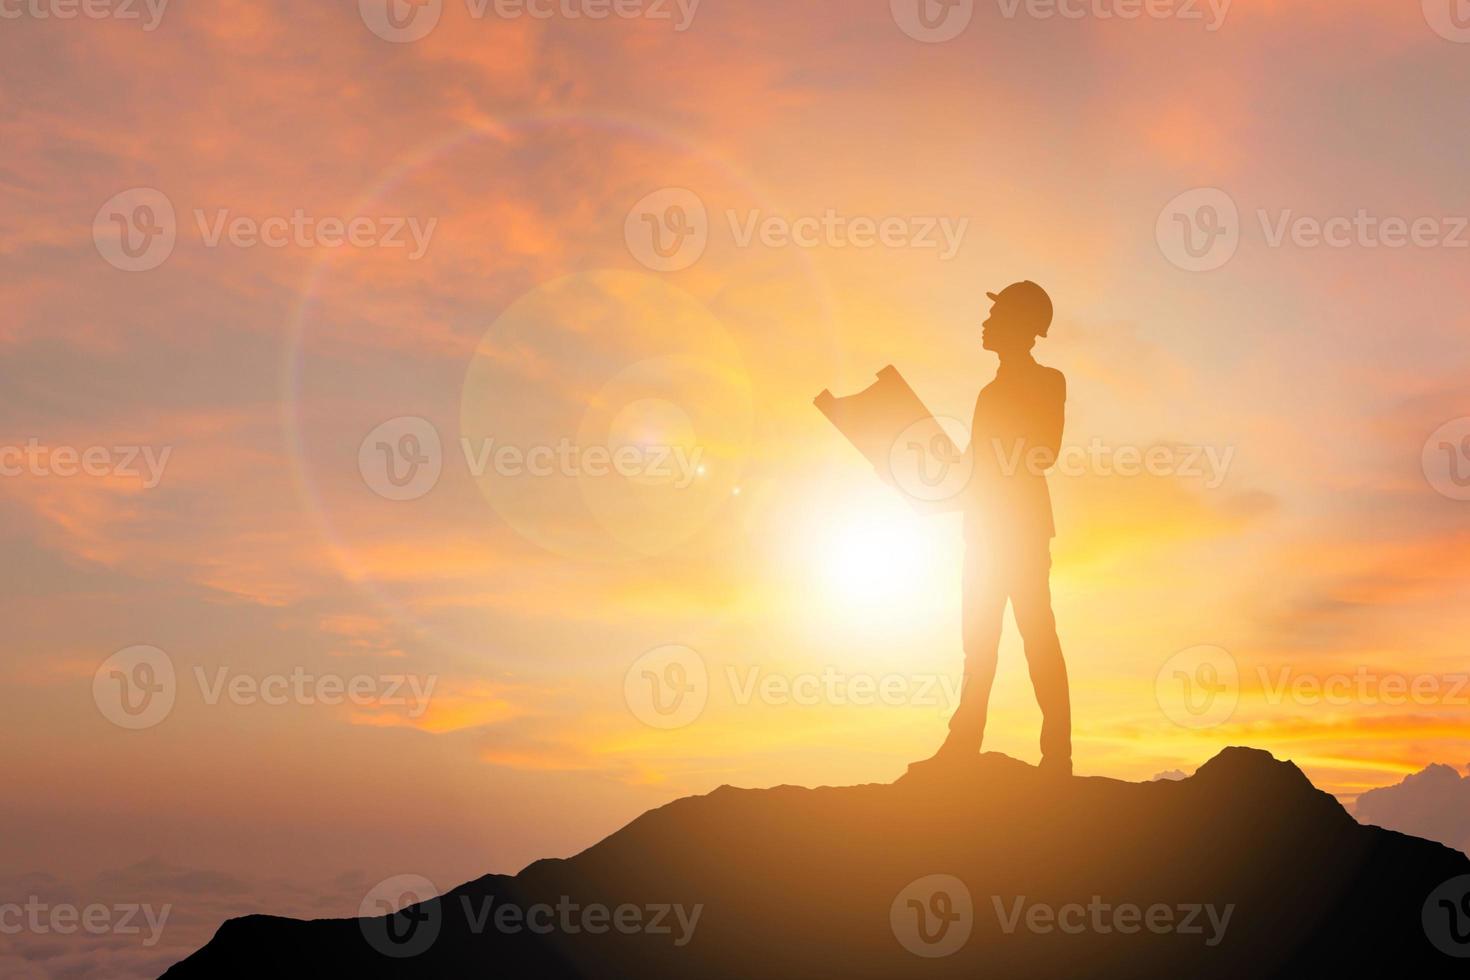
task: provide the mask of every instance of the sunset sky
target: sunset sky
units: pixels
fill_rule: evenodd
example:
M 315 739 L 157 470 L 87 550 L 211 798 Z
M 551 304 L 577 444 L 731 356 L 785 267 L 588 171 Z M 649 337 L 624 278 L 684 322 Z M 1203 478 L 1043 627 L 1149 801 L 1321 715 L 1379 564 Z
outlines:
M 1183 16 L 1035 16 L 1035 5 L 979 1 L 964 32 L 934 44 L 910 36 L 885 0 L 816 4 L 714 0 L 633 18 L 512 17 L 449 0 L 425 37 L 389 41 L 370 30 L 374 2 L 169 4 L 158 19 L 8 17 L 0 23 L 0 279 L 3 566 L 3 873 L 83 881 L 153 860 L 173 868 L 179 894 L 227 879 L 228 915 L 285 893 L 347 896 L 322 914 L 354 914 L 361 881 L 410 871 L 443 886 L 584 848 L 651 806 L 718 787 L 889 781 L 939 745 L 959 672 L 959 519 L 915 516 L 811 405 L 818 391 L 855 392 L 892 362 L 936 413 L 966 419 L 995 362 L 978 345 L 986 291 L 1031 278 L 1051 292 L 1058 315 L 1036 356 L 1068 375 L 1066 447 L 1169 451 L 1178 471 L 1124 476 L 1091 462 L 1051 479 L 1058 526 L 1052 587 L 1072 684 L 1077 772 L 1136 780 L 1197 766 L 1227 744 L 1267 748 L 1346 800 L 1434 763 L 1470 763 L 1470 502 L 1449 456 L 1470 433 L 1468 270 L 1470 45 L 1428 3 L 1245 0 Z M 473 471 L 501 447 L 563 447 L 666 446 L 674 477 Z M 177 684 L 171 711 L 137 730 L 109 718 L 103 661 L 136 645 L 164 651 Z M 707 675 L 704 710 L 677 728 L 646 724 L 640 658 L 671 645 L 695 652 Z M 1202 272 L 1168 242 L 1171 201 L 1216 188 L 1238 209 L 1234 255 Z M 1035 762 L 1039 715 L 1009 618 L 986 747 Z M 292 675 L 371 680 L 360 704 L 264 703 L 226 690 Z M 661 260 L 640 237 L 673 201 L 703 207 L 702 253 Z M 1339 246 L 1315 241 L 1296 221 L 1353 217 L 1424 223 L 1432 242 L 1391 247 L 1362 220 Z M 378 443 L 424 449 L 439 475 L 429 488 L 385 488 L 372 469 Z M 1234 711 L 1178 723 L 1178 667 L 1239 691 Z M 119 248 L 114 214 L 134 229 L 166 221 L 173 251 L 146 270 Z M 360 243 L 335 246 L 322 222 L 372 218 Z M 250 226 L 301 215 L 277 248 L 253 241 Z M 66 454 L 96 448 L 96 471 L 65 475 Z M 825 678 L 816 697 L 760 695 L 769 689 Z M 788 243 L 779 231 L 804 217 L 816 237 Z M 857 704 L 868 680 L 900 695 Z M 893 234 L 864 244 L 863 221 Z

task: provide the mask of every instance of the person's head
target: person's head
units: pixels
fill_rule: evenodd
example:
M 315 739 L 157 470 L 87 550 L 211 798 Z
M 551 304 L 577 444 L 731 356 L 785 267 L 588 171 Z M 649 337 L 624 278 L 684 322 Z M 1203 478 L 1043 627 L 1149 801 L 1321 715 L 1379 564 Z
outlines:
M 1001 354 L 1027 352 L 1034 346 L 1036 337 L 1046 337 L 1053 318 L 1053 306 L 1047 293 L 1036 283 L 1028 280 L 1008 285 L 999 293 L 986 293 L 993 304 L 982 328 L 982 342 L 984 349 Z

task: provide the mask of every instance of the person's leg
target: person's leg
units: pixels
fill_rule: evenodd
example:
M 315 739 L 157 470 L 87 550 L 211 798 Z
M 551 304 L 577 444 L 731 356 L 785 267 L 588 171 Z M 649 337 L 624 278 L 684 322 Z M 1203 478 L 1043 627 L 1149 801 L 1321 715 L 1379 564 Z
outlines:
M 1022 635 L 1025 654 L 1036 697 L 1043 715 L 1041 746 L 1044 764 L 1069 768 L 1071 756 L 1071 722 L 1068 678 L 1051 605 L 1049 582 L 1050 564 L 1049 544 L 1044 543 L 1018 556 L 1011 579 L 1011 600 L 1018 627 Z
M 995 675 L 1006 593 L 994 556 L 973 545 L 967 549 L 963 577 L 962 633 L 965 664 L 959 704 L 950 722 L 945 748 L 978 752 L 982 743 L 986 723 L 988 702 Z

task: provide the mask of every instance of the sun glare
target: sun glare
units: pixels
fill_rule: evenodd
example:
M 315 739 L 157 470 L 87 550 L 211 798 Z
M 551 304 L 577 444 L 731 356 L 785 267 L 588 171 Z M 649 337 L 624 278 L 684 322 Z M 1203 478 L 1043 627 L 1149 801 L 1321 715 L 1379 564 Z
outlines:
M 850 501 L 823 514 L 812 528 L 805 546 L 815 583 L 831 605 L 859 614 L 883 612 L 886 618 L 916 611 L 932 602 L 945 566 L 934 523 L 919 516 L 884 488 L 883 493 Z
M 924 572 L 922 549 L 914 528 L 890 515 L 862 515 L 834 531 L 829 553 L 827 576 L 833 591 L 845 599 L 862 602 L 887 600 L 908 590 Z

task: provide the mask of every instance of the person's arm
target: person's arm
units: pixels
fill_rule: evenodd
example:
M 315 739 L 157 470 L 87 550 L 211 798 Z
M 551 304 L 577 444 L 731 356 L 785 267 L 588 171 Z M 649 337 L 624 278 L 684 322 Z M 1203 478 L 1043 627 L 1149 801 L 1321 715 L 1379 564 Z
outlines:
M 974 459 L 974 445 L 976 434 L 974 428 L 974 419 L 978 414 L 979 402 L 978 397 L 971 415 L 971 424 L 968 443 L 962 448 L 955 442 L 957 452 L 956 463 L 969 468 L 973 471 Z
M 1036 445 L 1046 451 L 1040 454 L 1043 472 L 1051 469 L 1055 464 L 1060 450 L 1064 425 L 1066 390 L 1065 376 L 1058 372 L 1054 372 L 1049 384 L 1039 417 L 1038 440 Z

